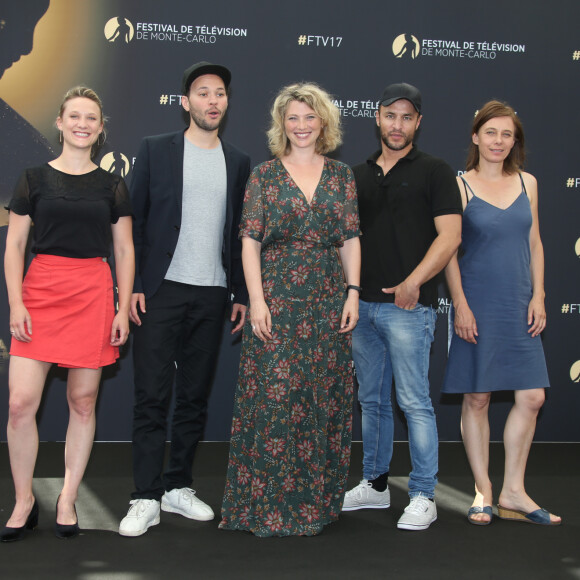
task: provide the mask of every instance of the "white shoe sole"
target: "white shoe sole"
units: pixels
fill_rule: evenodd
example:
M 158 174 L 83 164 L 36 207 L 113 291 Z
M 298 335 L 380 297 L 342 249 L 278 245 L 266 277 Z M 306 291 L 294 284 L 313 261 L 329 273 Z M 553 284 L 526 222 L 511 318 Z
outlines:
M 390 503 L 388 504 L 367 504 L 356 506 L 343 506 L 342 511 L 354 511 L 364 509 L 387 509 L 390 507 Z
M 437 520 L 436 516 L 432 521 L 427 524 L 413 525 L 415 524 L 398 523 L 396 528 L 400 529 L 414 531 L 418 531 L 428 529 L 432 523 L 433 523 Z
M 125 537 L 137 537 L 142 535 L 146 533 L 151 526 L 158 525 L 160 522 L 160 516 L 158 515 L 153 521 L 149 523 L 145 529 L 138 530 L 132 531 L 122 531 L 120 527 L 118 534 Z
M 170 513 L 174 513 L 180 515 L 184 517 L 198 521 L 209 521 L 214 520 L 215 514 L 208 515 L 200 514 L 199 516 L 195 516 L 178 508 L 175 508 L 169 504 L 162 501 L 161 504 L 161 510 Z

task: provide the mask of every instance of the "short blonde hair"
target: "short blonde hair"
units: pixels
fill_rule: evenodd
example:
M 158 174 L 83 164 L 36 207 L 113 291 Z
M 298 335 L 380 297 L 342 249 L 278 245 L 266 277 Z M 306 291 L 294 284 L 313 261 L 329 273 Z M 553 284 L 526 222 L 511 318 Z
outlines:
M 304 103 L 314 110 L 322 121 L 322 130 L 315 147 L 316 153 L 325 154 L 338 148 L 342 142 L 342 134 L 340 114 L 338 107 L 334 104 L 330 95 L 315 83 L 301 82 L 284 87 L 277 96 L 271 110 L 271 126 L 267 132 L 268 142 L 271 153 L 275 156 L 280 157 L 289 152 L 290 144 L 284 128 L 285 114 L 291 102 L 296 101 Z

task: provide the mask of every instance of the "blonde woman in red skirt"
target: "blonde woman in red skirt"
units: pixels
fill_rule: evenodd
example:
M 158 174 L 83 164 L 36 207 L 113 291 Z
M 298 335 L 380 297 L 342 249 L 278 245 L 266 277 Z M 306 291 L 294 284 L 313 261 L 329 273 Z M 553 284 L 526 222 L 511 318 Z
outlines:
M 32 479 L 38 448 L 36 417 L 48 371 L 53 363 L 68 368 L 67 395 L 70 414 L 66 436 L 64 485 L 57 501 L 55 532 L 58 538 L 73 538 L 79 533 L 75 502 L 92 446 L 95 428 L 95 409 L 102 368 L 115 362 L 120 346 L 126 342 L 129 332 L 128 316 L 134 275 L 134 256 L 130 200 L 123 179 L 99 168 L 91 158 L 103 137 L 104 125 L 101 102 L 93 90 L 77 86 L 65 95 L 56 123 L 63 147 L 61 155 L 46 165 L 24 170 L 9 205 L 10 215 L 5 254 L 5 273 L 10 309 L 11 354 L 9 372 L 9 413 L 7 436 L 16 500 L 14 510 L 0 536 L 2 542 L 22 540 L 38 523 L 38 504 L 33 494 Z M 115 260 L 118 290 L 118 311 L 115 315 L 113 284 L 108 259 L 112 242 Z M 32 251 L 35 256 L 23 281 L 26 246 L 32 222 L 34 223 Z

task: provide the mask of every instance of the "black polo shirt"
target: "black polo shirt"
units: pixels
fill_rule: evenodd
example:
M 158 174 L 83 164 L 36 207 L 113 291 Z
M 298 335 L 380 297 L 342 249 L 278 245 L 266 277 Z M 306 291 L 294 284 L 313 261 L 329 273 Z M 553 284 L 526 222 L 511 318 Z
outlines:
M 357 188 L 361 229 L 362 267 L 361 272 L 362 300 L 370 302 L 394 302 L 394 294 L 384 294 L 381 289 L 395 286 L 402 282 L 421 262 L 437 235 L 434 223 L 434 217 L 450 214 L 462 214 L 462 205 L 454 171 L 442 160 L 419 151 L 414 145 L 408 155 L 398 161 L 386 175 L 376 161 L 381 153 L 380 149 L 365 162 L 353 168 Z M 419 303 L 437 308 L 437 289 L 439 275 L 421 285 Z

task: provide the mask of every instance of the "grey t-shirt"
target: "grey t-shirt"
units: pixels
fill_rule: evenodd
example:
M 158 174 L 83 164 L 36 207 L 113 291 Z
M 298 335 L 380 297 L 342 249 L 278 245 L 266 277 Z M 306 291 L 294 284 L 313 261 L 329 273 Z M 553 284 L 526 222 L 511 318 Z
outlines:
M 165 279 L 187 284 L 201 286 L 216 286 L 227 287 L 226 276 L 222 261 L 223 234 L 225 223 L 227 195 L 227 177 L 225 160 L 221 143 L 215 149 L 205 149 L 195 146 L 184 136 L 182 219 L 177 246 Z

